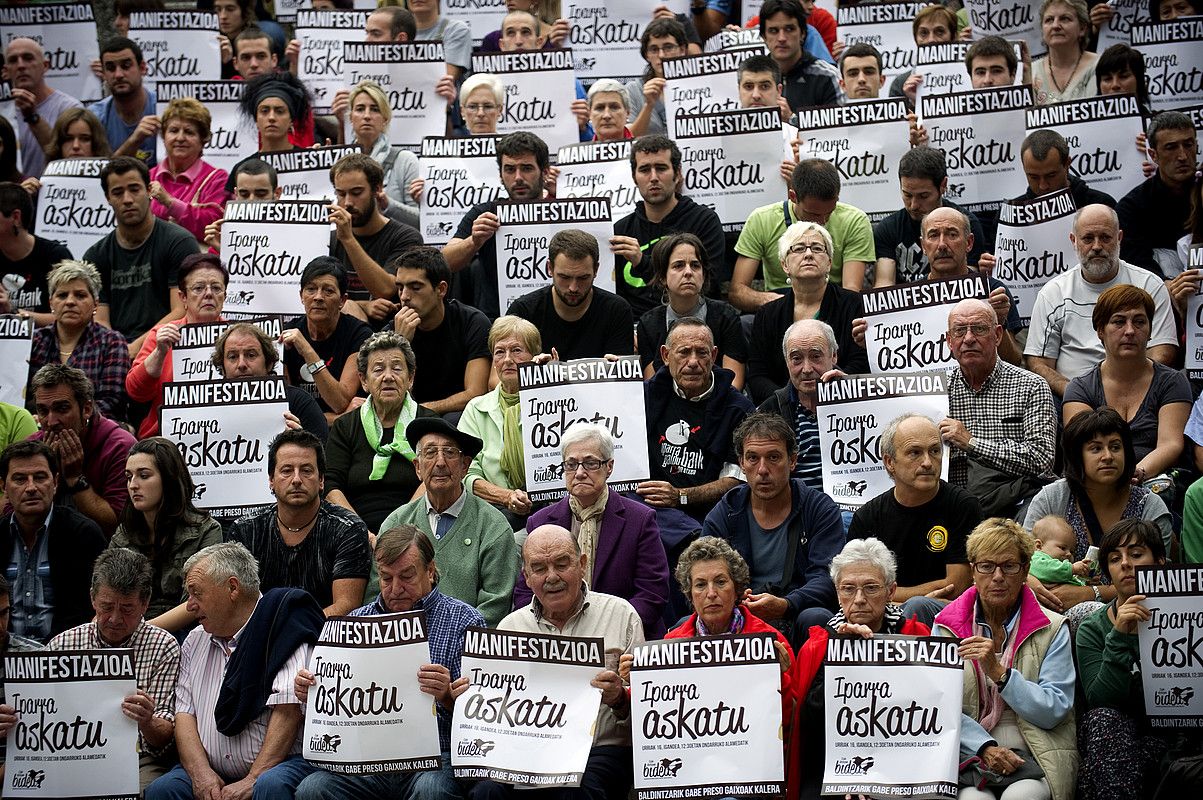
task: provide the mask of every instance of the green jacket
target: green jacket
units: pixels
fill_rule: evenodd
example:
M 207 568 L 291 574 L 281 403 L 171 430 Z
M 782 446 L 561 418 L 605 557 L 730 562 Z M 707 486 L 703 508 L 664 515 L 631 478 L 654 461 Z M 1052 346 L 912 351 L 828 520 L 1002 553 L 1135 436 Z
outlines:
M 1110 707 L 1121 711 L 1137 720 L 1145 719 L 1145 711 L 1142 680 L 1139 669 L 1139 648 L 1137 635 L 1120 633 L 1113 625 L 1107 612 L 1116 606 L 1114 601 L 1081 622 L 1074 635 L 1080 681 L 1085 693 L 1088 708 Z
M 142 553 L 147 556 L 155 567 L 150 605 L 146 616 L 150 620 L 175 607 L 185 599 L 183 566 L 190 556 L 204 548 L 223 541 L 221 525 L 206 513 L 192 519 L 178 529 L 168 545 L 167 552 L 161 560 L 161 565 L 156 563 L 150 545 L 133 542 L 123 524 L 118 527 L 109 543 L 109 547 L 125 547 Z

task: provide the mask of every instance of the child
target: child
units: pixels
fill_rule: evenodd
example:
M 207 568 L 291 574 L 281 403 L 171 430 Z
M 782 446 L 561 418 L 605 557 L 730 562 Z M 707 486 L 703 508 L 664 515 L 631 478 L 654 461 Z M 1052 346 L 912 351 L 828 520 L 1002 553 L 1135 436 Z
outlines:
M 1086 585 L 1085 579 L 1090 573 L 1090 563 L 1084 559 L 1075 563 L 1071 561 L 1076 543 L 1076 538 L 1071 527 L 1063 517 L 1049 515 L 1038 520 L 1033 527 L 1032 533 L 1036 540 L 1036 548 L 1030 566 L 1030 573 L 1043 583 Z

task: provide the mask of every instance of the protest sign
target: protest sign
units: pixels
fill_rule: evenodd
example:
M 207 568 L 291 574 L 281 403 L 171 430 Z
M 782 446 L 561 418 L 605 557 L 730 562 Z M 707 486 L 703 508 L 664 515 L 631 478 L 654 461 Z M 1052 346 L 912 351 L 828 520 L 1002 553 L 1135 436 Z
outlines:
M 1203 105 L 1195 105 L 1193 106 L 1184 106 L 1178 109 L 1182 113 L 1186 114 L 1191 119 L 1197 133 L 1203 133 Z
M 328 114 L 337 90 L 355 85 L 346 83 L 343 44 L 347 42 L 362 42 L 369 12 L 353 10 L 321 10 L 303 9 L 296 12 L 295 36 L 301 43 L 297 75 L 306 84 L 313 96 L 313 110 L 315 114 Z
M 633 212 L 637 202 L 642 199 L 635 184 L 630 163 L 631 140 L 613 142 L 595 142 L 575 144 L 560 148 L 557 159 L 559 172 L 556 195 L 561 198 L 604 197 L 609 198 L 612 218 L 616 221 Z
M 425 611 L 360 617 L 343 616 L 327 619 L 308 665 L 317 683 L 310 688 L 304 714 L 303 757 L 330 772 L 352 775 L 435 770 L 441 767 L 439 737 L 432 696 L 422 691 L 416 677 L 421 666 L 431 663 Z
M 1019 149 L 1026 134 L 1026 110 L 1032 103 L 1030 86 L 992 88 L 940 95 L 920 95 L 921 125 L 928 129 L 930 146 L 942 150 L 946 157 L 949 185 L 945 197 L 974 211 L 983 206 L 995 206 L 1003 200 L 1018 196 L 1027 191 L 1028 186 L 1019 155 Z
M 342 52 L 346 86 L 353 86 L 366 79 L 374 80 L 384 90 L 393 111 L 388 131 L 390 145 L 417 148 L 424 137 L 443 135 L 446 131 L 446 100 L 435 93 L 436 83 L 447 74 L 443 43 L 439 41 L 404 43 L 364 43 L 360 41 L 346 41 Z
M 210 138 L 204 149 L 204 161 L 229 172 L 244 158 L 253 154 L 259 149 L 256 128 L 241 116 L 240 103 L 246 81 L 179 81 L 159 80 L 156 85 L 156 113 L 161 117 L 172 99 L 191 97 L 202 103 L 211 115 Z M 167 159 L 162 137 L 157 138 L 157 158 L 161 164 Z
M 220 80 L 222 67 L 217 13 L 194 10 L 174 10 L 170 11 L 134 11 L 130 13 L 129 38 L 138 44 L 142 51 L 146 65 L 145 83 L 151 87 L 158 79 L 189 80 Z
M 1141 679 L 1149 725 L 1154 728 L 1203 728 L 1203 633 L 1203 564 L 1176 565 L 1166 564 L 1159 566 L 1141 566 L 1136 568 L 1136 593 L 1145 596 L 1143 604 L 1150 612 L 1149 620 L 1137 623 Z
M 837 12 L 838 36 L 849 46 L 858 43 L 866 43 L 876 48 L 882 58 L 882 74 L 887 78 L 887 85 L 896 77 L 913 70 L 916 64 L 916 45 L 912 28 L 915 16 L 927 3 L 911 0 L 887 0 L 887 2 L 840 6 Z
M 1026 112 L 1027 130 L 1053 129 L 1066 139 L 1072 156 L 1071 171 L 1095 189 L 1120 199 L 1145 180 L 1142 167 L 1145 156 L 1137 146 L 1137 137 L 1144 132 L 1144 124 L 1135 95 L 1106 95 L 1035 107 Z
M 946 94 L 973 90 L 972 84 L 965 60 L 968 49 L 972 46 L 972 42 L 933 43 L 917 48 L 915 72 L 923 75 L 922 90 L 923 94 Z M 1013 42 L 1017 63 L 1014 85 L 1022 84 L 1023 61 L 1019 42 Z
M 997 35 L 1009 40 L 1022 40 L 1026 42 L 1033 58 L 1043 55 L 1046 49 L 1042 39 L 1041 21 L 1038 16 L 1039 4 L 1028 0 L 965 0 L 964 7 L 968 15 L 973 38 L 977 40 L 989 35 Z
M 675 14 L 688 14 L 689 0 L 671 0 L 650 4 L 645 0 L 563 0 L 562 15 L 572 25 L 567 45 L 576 53 L 576 70 L 579 78 L 588 81 L 609 77 L 623 82 L 641 76 L 646 63 L 640 54 L 640 43 L 643 31 L 652 18 L 651 10 L 654 4 L 666 6 Z
M 47 85 L 87 104 L 102 97 L 101 81 L 91 70 L 91 62 L 100 58 L 96 23 L 92 4 L 87 2 L 68 2 L 51 4 L 23 4 L 7 3 L 0 7 L 0 37 L 5 48 L 14 38 L 30 38 L 41 44 L 48 64 L 44 77 Z
M 665 84 L 663 98 L 667 131 L 674 131 L 674 122 L 678 114 L 698 115 L 741 108 L 739 90 L 738 67 L 746 58 L 767 52 L 762 45 L 744 49 L 728 49 L 721 52 L 667 59 L 662 62 Z
M 732 110 L 701 115 L 678 115 L 674 124 L 675 138 L 681 150 L 684 175 L 684 193 L 696 202 L 714 209 L 727 232 L 741 230 L 744 222 L 755 208 L 778 200 L 782 193 L 779 170 L 782 148 L 782 120 L 776 107 Z
M 419 164 L 424 184 L 420 206 L 420 230 L 427 245 L 444 245 L 451 239 L 465 213 L 475 205 L 500 199 L 505 193 L 500 180 L 496 154 L 496 143 L 500 136 L 444 137 L 423 138 Z
M 285 429 L 283 414 L 289 410 L 283 378 L 277 376 L 226 381 L 170 382 L 163 384 L 163 402 L 159 413 L 160 433 L 177 445 L 195 483 L 194 503 L 218 520 L 232 520 L 275 502 L 266 480 L 268 451 L 271 440 Z
M 99 178 L 101 170 L 109 162 L 108 158 L 63 158 L 48 163 L 41 178 L 42 185 L 36 210 L 33 228 L 37 235 L 62 243 L 74 254 L 82 255 L 95 243 L 114 230 L 115 224 L 114 214 Z
M 904 374 L 848 376 L 817 384 L 818 400 L 816 410 L 823 467 L 823 491 L 845 510 L 855 510 L 894 485 L 881 460 L 880 437 L 888 423 L 904 411 L 915 411 L 938 422 L 948 416 L 947 377 L 942 371 Z M 942 462 L 941 476 L 947 479 L 948 461 L 946 457 Z
M 0 116 L 7 120 L 14 132 L 18 129 L 18 117 L 22 115 L 17 110 L 12 94 L 12 85 L 8 80 L 0 79 Z M 23 164 L 19 138 L 16 142 L 16 167 L 19 172 Z
M 1112 12 L 1111 18 L 1098 29 L 1098 41 L 1095 52 L 1101 55 L 1110 47 L 1116 44 L 1130 45 L 1131 41 L 1131 29 L 1133 24 L 1150 20 L 1148 0 L 1107 0 Z
M 664 640 L 636 646 L 631 675 L 631 722 L 635 783 L 638 800 L 682 800 L 695 797 L 775 797 L 785 792 L 782 732 L 781 670 L 772 633 L 753 634 Z
M 819 158 L 832 162 L 838 170 L 841 178 L 841 199 L 871 215 L 889 213 L 897 210 L 896 173 L 899 160 L 910 148 L 906 103 L 903 98 L 867 100 L 842 106 L 804 108 L 799 112 L 798 123 L 803 132 L 800 158 Z
M 14 315 L 0 315 L 0 401 L 19 408 L 25 408 L 25 392 L 29 377 L 29 360 L 31 352 L 33 325 L 32 320 Z
M 916 637 L 878 634 L 869 639 L 858 636 L 834 635 L 828 640 L 825 664 L 824 691 L 826 740 L 822 794 L 912 798 L 916 800 L 950 799 L 957 797 L 962 698 L 962 663 L 957 640 L 944 637 Z
M 609 238 L 614 234 L 609 199 L 602 197 L 568 199 L 552 199 L 536 201 L 499 201 L 495 210 L 501 226 L 495 233 L 497 278 L 500 308 L 505 312 L 517 297 L 550 285 L 551 277 L 547 256 L 550 240 L 559 230 L 571 229 L 584 231 L 597 239 L 600 252 L 609 253 Z M 598 269 L 593 285 L 611 292 L 615 291 L 613 270 L 608 266 Z
M 497 130 L 499 134 L 527 131 L 541 137 L 552 153 L 563 146 L 581 141 L 578 120 L 570 109 L 576 96 L 573 50 L 555 49 L 495 53 L 475 52 L 472 56 L 473 72 L 495 74 L 505 86 L 505 106 L 498 121 Z
M 598 424 L 608 429 L 614 441 L 615 463 L 607 484 L 615 491 L 633 491 L 638 483 L 649 478 L 646 414 L 643 399 L 642 374 L 637 356 L 623 356 L 617 360 L 587 359 L 541 364 L 522 364 L 519 369 L 521 414 L 527 492 L 533 501 L 558 500 L 565 496 L 561 449 L 561 438 L 571 426 L 579 422 Z
M 1154 112 L 1195 105 L 1203 103 L 1203 45 L 1203 15 L 1162 22 L 1139 23 L 1131 25 L 1131 46 L 1139 50 L 1144 56 L 1149 103 Z
M 461 675 L 470 681 L 466 692 L 457 699 L 452 724 L 452 764 L 456 778 L 488 779 L 523 787 L 579 787 L 593 742 L 593 732 L 600 706 L 600 691 L 589 683 L 606 666 L 604 640 L 470 627 L 465 632 Z
M 722 30 L 712 36 L 705 42 L 704 49 L 706 53 L 749 47 L 759 48 L 761 52 L 766 52 L 764 41 L 759 32 L 758 28 L 742 28 L 737 30 L 727 29 Z
M 224 320 L 216 322 L 187 324 L 180 327 L 180 339 L 171 349 L 172 379 L 176 382 L 214 381 L 223 379 L 223 373 L 210 361 L 216 342 L 234 321 Z M 282 330 L 282 319 L 278 316 L 253 317 L 236 321 L 251 323 L 260 329 L 274 341 L 278 360 L 272 374 L 283 375 L 283 345 L 279 340 Z
M 505 0 L 441 0 L 441 13 L 449 19 L 468 23 L 473 41 L 480 42 L 490 33 L 500 29 L 503 20 L 507 13 L 507 5 Z
M 1185 369 L 1192 380 L 1203 380 L 1203 285 L 1201 291 L 1188 297 L 1185 325 Z M 1203 245 L 1193 245 L 1188 252 L 1188 269 L 1203 269 Z
M 866 347 L 872 373 L 903 372 L 954 366 L 954 362 L 946 340 L 948 313 L 961 300 L 972 298 L 987 299 L 990 290 L 986 276 L 975 273 L 964 276 L 940 280 L 929 280 L 863 291 L 862 296 L 867 324 Z
M 330 254 L 330 227 L 327 203 L 316 201 L 281 201 L 272 203 L 234 202 L 227 204 L 221 231 L 221 259 L 229 275 L 225 305 L 228 310 L 262 314 L 279 314 L 290 317 L 305 313 L 300 301 L 300 277 L 306 265 L 314 258 Z M 360 296 L 366 291 L 356 276 L 351 277 L 353 290 Z
M 277 170 L 277 184 L 281 191 L 281 200 L 323 200 L 329 203 L 335 202 L 335 195 L 330 176 L 330 168 L 343 156 L 362 152 L 358 145 L 335 145 L 261 154 L 261 158 Z
M 137 692 L 133 649 L 119 648 L 100 651 L 71 650 L 5 653 L 4 660 L 6 703 L 14 707 L 19 718 L 8 735 L 3 795 L 7 797 L 55 798 L 103 798 L 107 800 L 137 800 L 139 796 L 138 724 L 121 711 L 123 698 Z
M 1031 310 L 1042 286 L 1077 263 L 1078 256 L 1069 238 L 1076 206 L 1070 190 L 1066 189 L 1025 202 L 1017 203 L 1006 202 L 1001 205 L 995 245 L 996 264 L 992 276 L 1007 287 L 1014 297 L 1019 315 L 1025 326 L 1030 323 Z

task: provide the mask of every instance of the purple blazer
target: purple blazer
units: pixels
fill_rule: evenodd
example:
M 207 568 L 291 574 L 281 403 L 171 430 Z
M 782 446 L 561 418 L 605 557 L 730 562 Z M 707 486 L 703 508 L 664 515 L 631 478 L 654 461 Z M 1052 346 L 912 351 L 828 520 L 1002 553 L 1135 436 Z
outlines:
M 589 584 L 590 589 L 620 597 L 632 603 L 642 620 L 645 638 L 650 641 L 662 638 L 667 630 L 662 615 L 669 598 L 669 571 L 665 549 L 661 541 L 654 510 L 639 502 L 628 499 L 611 490 L 600 528 L 596 549 L 596 567 L 591 566 L 590 571 L 595 577 Z M 573 518 L 566 499 L 533 513 L 527 521 L 528 531 L 546 524 L 555 524 L 571 530 Z M 532 595 L 520 571 L 513 595 L 514 609 L 522 608 L 530 603 Z

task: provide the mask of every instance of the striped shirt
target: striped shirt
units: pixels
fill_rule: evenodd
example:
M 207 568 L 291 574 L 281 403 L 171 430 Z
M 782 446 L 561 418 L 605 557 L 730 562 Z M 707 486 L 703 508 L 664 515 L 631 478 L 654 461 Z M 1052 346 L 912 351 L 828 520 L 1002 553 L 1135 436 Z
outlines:
M 216 637 L 197 627 L 189 634 L 182 647 L 179 682 L 176 691 L 176 713 L 195 717 L 200 739 L 212 769 L 226 781 L 239 781 L 247 775 L 264 742 L 273 705 L 299 704 L 292 687 L 295 674 L 307 665 L 311 647 L 304 644 L 296 650 L 273 678 L 271 693 L 266 701 L 266 708 L 238 736 L 228 737 L 218 732 L 215 720 L 215 709 L 226 667 L 245 627 L 228 639 Z M 289 755 L 300 754 L 302 747 L 302 731 L 299 727 Z
M 816 415 L 812 413 L 799 402 L 796 388 L 789 382 L 788 387 L 788 395 L 796 410 L 794 429 L 798 454 L 792 477 L 801 479 L 806 485 L 819 491 L 823 490 L 822 452 Z

